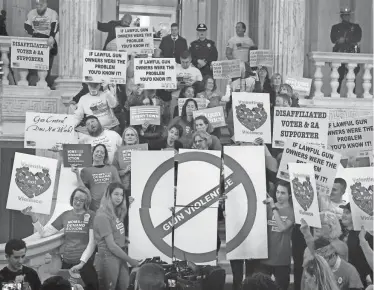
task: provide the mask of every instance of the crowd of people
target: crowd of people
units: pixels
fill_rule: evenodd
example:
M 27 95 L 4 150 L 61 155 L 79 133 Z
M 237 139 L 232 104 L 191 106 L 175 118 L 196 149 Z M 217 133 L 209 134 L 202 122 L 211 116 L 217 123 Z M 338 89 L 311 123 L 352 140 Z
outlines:
M 70 102 L 70 113 L 74 115 L 76 128 L 79 133 L 79 143 L 92 145 L 92 166 L 79 170 L 72 166 L 79 186 L 71 193 L 70 202 L 72 209 L 63 213 L 51 225 L 43 226 L 30 207 L 23 210 L 23 214 L 30 216 L 34 227 L 41 237 L 48 237 L 63 230 L 65 238 L 61 251 L 61 269 L 68 269 L 72 273 L 79 273 L 87 290 L 127 289 L 129 285 L 129 268 L 137 268 L 140 262 L 128 256 L 128 213 L 131 202 L 131 165 L 124 166 L 121 160 L 124 146 L 146 144 L 149 150 L 174 150 L 177 154 L 179 149 L 222 150 L 223 146 L 257 145 L 265 147 L 267 199 L 268 241 L 268 260 L 230 260 L 233 276 L 233 289 L 289 289 L 292 259 L 293 261 L 294 289 L 321 289 L 325 290 L 342 289 L 368 289 L 373 282 L 373 235 L 363 229 L 359 232 L 353 230 L 350 204 L 342 200 L 346 187 L 344 180 L 336 178 L 330 199 L 320 200 L 322 228 L 311 228 L 304 222 L 300 225 L 295 223 L 290 184 L 276 178 L 283 150 L 273 148 L 260 138 L 251 144 L 235 141 L 232 102 L 232 92 L 264 93 L 264 98 L 269 95 L 272 113 L 275 107 L 298 107 L 298 96 L 290 85 L 283 83 L 283 76 L 278 73 L 271 74 L 266 66 L 250 66 L 250 51 L 258 48 L 246 34 L 246 25 L 240 21 L 236 25 L 236 35 L 229 39 L 225 52 L 218 52 L 214 42 L 206 38 L 207 27 L 204 23 L 197 26 L 198 39 L 189 44 L 179 33 L 178 23 L 171 24 L 171 34 L 164 37 L 153 55 L 129 55 L 126 85 L 114 85 L 106 83 L 84 83 L 82 89 Z M 134 84 L 134 57 L 174 58 L 176 62 L 177 90 L 144 90 L 142 84 Z M 55 277 L 46 280 L 42 286 L 37 274 L 34 270 L 23 265 L 27 248 L 25 242 L 18 240 L 10 240 L 5 248 L 9 266 L 0 271 L 0 281 L 7 282 L 22 279 L 31 290 L 63 289 L 68 284 Z M 43 26 L 44 32 L 36 32 L 40 28 L 30 12 L 25 28 L 33 37 L 48 37 L 53 57 L 56 46 L 54 37 L 58 29 L 57 15 L 47 8 L 47 1 L 40 0 L 34 14 L 48 18 L 48 27 Z M 241 61 L 241 77 L 230 79 L 226 92 L 220 92 L 213 76 L 211 64 L 219 58 Z M 160 106 L 161 116 L 160 125 L 145 124 L 130 126 L 130 106 Z M 223 106 L 228 132 L 222 128 L 213 128 L 205 116 L 194 117 L 193 112 L 198 110 L 198 99 L 205 99 L 208 108 Z M 156 265 L 147 265 L 140 268 L 137 278 L 139 289 L 148 289 L 149 285 L 163 289 L 163 268 Z M 132 16 L 126 13 L 121 20 L 98 24 L 98 29 L 108 34 L 103 50 L 116 50 L 115 27 L 129 27 L 132 22 Z M 224 198 L 219 205 L 220 219 L 224 219 Z M 97 182 L 93 176 L 99 174 L 106 176 L 105 181 Z M 186 99 L 179 114 L 178 99 Z M 226 134 L 230 137 L 229 142 L 222 137 Z M 243 281 L 244 264 L 246 279 Z

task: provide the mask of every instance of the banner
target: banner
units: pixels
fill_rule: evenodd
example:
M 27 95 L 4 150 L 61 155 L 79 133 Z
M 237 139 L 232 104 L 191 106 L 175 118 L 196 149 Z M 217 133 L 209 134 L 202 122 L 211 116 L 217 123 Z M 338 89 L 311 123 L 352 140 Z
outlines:
M 134 106 L 130 107 L 130 125 L 132 126 L 145 124 L 147 121 L 149 124 L 156 125 L 160 125 L 160 106 L 155 106 L 151 105 L 153 106 Z
M 233 92 L 232 95 L 232 105 L 234 124 L 234 129 L 235 141 L 250 142 L 254 142 L 258 138 L 263 139 L 264 143 L 271 144 L 271 129 L 270 106 L 270 101 L 269 94 L 259 93 Z
M 250 66 L 253 67 L 261 66 L 272 67 L 274 66 L 274 55 L 273 51 L 267 50 L 251 50 L 250 53 Z
M 176 64 L 174 59 L 166 58 L 149 59 L 145 58 L 134 58 L 134 83 L 143 85 L 145 89 L 177 89 Z
M 198 110 L 202 110 L 206 108 L 209 102 L 207 99 L 203 98 L 193 98 L 193 100 L 195 100 L 198 106 Z M 186 98 L 179 98 L 178 101 L 178 108 L 179 116 L 181 116 L 181 114 L 183 106 L 188 99 Z
M 91 145 L 89 144 L 64 144 L 63 147 L 63 161 L 64 167 L 71 167 L 72 165 L 83 168 L 86 167 L 91 167 L 92 165 L 92 160 Z
M 18 39 L 11 39 L 11 68 L 24 69 L 46 70 L 47 72 L 49 69 L 49 63 L 50 49 L 47 43 L 47 39 L 33 38 L 22 38 Z
M 340 120 L 351 119 L 369 116 L 373 116 L 373 110 L 369 109 L 367 109 L 369 110 L 353 108 L 355 109 L 348 108 L 344 108 L 346 109 L 329 109 L 329 121 L 331 122 Z
M 73 115 L 27 112 L 26 113 L 24 141 L 24 148 L 51 149 L 57 146 L 57 149 L 62 150 L 62 144 L 76 144 L 77 142 L 75 132 L 74 133 L 75 121 Z
M 128 166 L 131 165 L 131 152 L 133 151 L 140 150 L 148 150 L 148 143 L 142 143 L 144 144 L 129 145 L 125 145 L 120 147 L 119 150 L 123 151 L 122 152 L 122 159 L 119 159 L 120 167 L 124 169 Z
M 84 49 L 83 70 L 83 82 L 88 83 L 101 83 L 104 81 L 116 84 L 126 84 L 127 57 L 127 53 L 123 52 L 108 51 L 92 50 Z
M 241 75 L 240 60 L 226 60 L 222 61 L 214 61 L 212 62 L 213 78 L 216 79 L 229 79 L 234 78 L 241 77 Z
M 116 32 L 117 50 L 126 52 L 129 54 L 133 53 L 142 54 L 152 54 L 154 49 L 153 32 L 152 27 L 128 27 L 124 28 L 120 27 L 116 27 L 115 30 Z
M 226 224 L 226 244 L 227 260 L 238 259 L 264 259 L 268 257 L 267 222 L 267 209 L 263 202 L 266 198 L 265 156 L 263 146 L 224 146 L 223 150 L 224 162 L 225 192 L 227 199 L 225 200 Z
M 213 128 L 223 127 L 226 126 L 224 111 L 222 106 L 219 106 L 211 108 L 195 111 L 193 113 L 193 117 L 195 120 L 197 116 L 201 116 L 202 115 L 206 117 L 209 121 Z
M 346 152 L 353 151 L 373 151 L 373 146 L 372 142 L 373 138 L 373 116 L 369 117 L 364 117 L 353 119 L 346 119 L 346 120 L 330 122 L 329 124 L 328 137 L 328 148 L 337 152 L 341 152 L 344 156 Z
M 308 97 L 310 94 L 312 79 L 308 78 L 303 78 L 287 77 L 285 81 L 286 84 L 289 84 L 292 88 L 294 93 L 297 93 L 299 96 L 304 97 Z
M 288 163 L 314 163 L 314 168 L 317 191 L 320 194 L 330 195 L 338 169 L 340 162 L 341 154 L 316 146 L 313 146 L 291 140 L 287 140 L 279 166 L 277 178 L 290 182 L 290 177 L 288 169 Z
M 32 212 L 43 214 L 50 214 L 57 169 L 58 160 L 54 159 L 25 154 L 16 152 L 14 158 L 13 168 L 11 178 L 7 203 L 6 208 L 13 210 L 22 210 L 30 206 L 32 207 Z
M 295 217 L 295 224 L 301 224 L 301 219 L 305 220 L 309 226 L 321 228 L 321 224 L 317 194 L 316 185 L 314 174 L 313 164 L 309 163 L 289 163 L 290 181 L 292 194 L 293 206 Z
M 274 114 L 273 137 L 273 142 L 272 146 L 275 148 L 284 148 L 285 143 L 288 139 L 292 139 L 298 142 L 301 142 L 326 148 L 328 139 L 328 131 L 329 113 L 327 109 L 305 108 L 293 108 L 275 107 Z
M 338 176 L 345 180 L 347 185 L 346 190 L 348 193 L 350 204 L 353 222 L 353 229 L 356 231 L 360 231 L 362 225 L 368 231 L 373 231 L 373 203 L 374 171 L 374 167 L 366 167 L 364 168 L 348 168 L 343 170 L 341 176 Z

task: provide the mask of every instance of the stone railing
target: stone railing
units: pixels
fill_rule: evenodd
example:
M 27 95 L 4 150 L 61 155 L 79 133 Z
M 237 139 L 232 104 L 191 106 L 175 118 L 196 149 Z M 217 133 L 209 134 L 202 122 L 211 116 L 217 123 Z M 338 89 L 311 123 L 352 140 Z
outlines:
M 14 84 L 18 86 L 29 86 L 29 81 L 26 79 L 29 73 L 29 69 L 25 69 L 11 68 L 10 63 L 10 58 L 11 40 L 31 40 L 27 37 L 0 36 L 0 47 L 1 59 L 3 62 L 3 72 L 2 81 L 3 85 Z M 43 70 L 37 70 L 38 79 L 36 82 L 36 86 L 40 88 L 48 88 L 46 80 L 47 75 L 49 71 Z M 45 41 L 45 44 L 47 44 L 47 39 L 37 39 L 41 42 Z M 19 74 L 19 80 L 17 80 L 15 73 Z M 10 78 L 11 76 L 11 82 Z
M 373 99 L 373 96 L 370 92 L 372 85 L 372 76 L 371 71 L 373 67 L 373 54 L 349 53 L 319 52 L 309 52 L 309 58 L 313 61 L 315 66 L 314 79 L 314 91 L 313 98 L 322 98 L 327 97 L 336 98 L 340 98 L 342 94 L 337 92 L 339 85 L 338 81 L 339 77 L 338 69 L 343 62 L 348 70 L 345 79 L 342 83 L 341 92 L 346 89 L 346 97 L 350 99 L 358 98 Z M 354 70 L 358 65 L 363 72 L 363 75 L 361 71 L 363 93 L 359 95 L 354 92 L 362 88 L 355 87 L 359 83 Z M 322 86 L 328 85 L 323 82 L 326 81 L 326 75 L 323 74 L 322 70 L 325 70 L 325 66 L 327 66 L 329 76 L 330 84 L 329 92 L 323 91 Z M 344 82 L 346 87 L 344 89 Z

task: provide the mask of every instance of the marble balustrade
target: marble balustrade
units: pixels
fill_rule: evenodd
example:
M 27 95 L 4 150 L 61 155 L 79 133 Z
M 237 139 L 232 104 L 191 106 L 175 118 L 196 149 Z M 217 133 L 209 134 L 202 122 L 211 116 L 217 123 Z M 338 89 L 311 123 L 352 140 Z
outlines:
M 373 99 L 373 96 L 370 92 L 372 85 L 372 78 L 373 58 L 373 54 L 344 53 L 323 52 L 312 52 L 308 54 L 315 64 L 314 83 L 314 91 L 313 98 L 319 98 L 330 97 L 335 99 L 345 97 L 344 95 L 337 92 L 339 84 L 338 80 L 339 76 L 338 69 L 342 63 L 346 65 L 348 72 L 345 80 L 347 92 L 346 97 L 350 99 L 360 98 L 369 99 Z M 364 70 L 362 77 L 363 81 L 362 85 L 363 91 L 363 95 L 358 95 L 354 93 L 356 83 L 355 80 L 357 76 L 355 75 L 354 70 L 356 66 L 360 66 L 360 70 Z M 323 78 L 324 76 L 322 70 L 326 66 L 331 67 L 330 80 L 331 94 L 322 91 L 323 84 Z M 344 84 L 344 80 L 342 81 L 342 88 Z

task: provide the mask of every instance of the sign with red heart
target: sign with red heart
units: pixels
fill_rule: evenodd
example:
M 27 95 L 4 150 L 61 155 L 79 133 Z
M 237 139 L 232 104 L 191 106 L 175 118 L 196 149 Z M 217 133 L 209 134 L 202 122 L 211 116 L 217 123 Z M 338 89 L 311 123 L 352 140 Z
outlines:
M 351 186 L 350 185 L 352 199 L 355 204 L 363 211 L 367 214 L 371 216 L 373 216 L 373 184 L 368 187 L 366 187 L 362 186 L 361 182 L 356 182 L 356 183 Z
M 15 153 L 15 155 L 6 209 L 22 210 L 31 205 L 33 213 L 50 214 L 51 205 L 57 168 L 58 160 L 54 159 L 19 153 Z
M 235 141 L 248 142 L 254 142 L 258 138 L 264 139 L 264 143 L 271 143 L 271 130 L 270 128 L 271 122 L 269 114 L 270 110 L 270 103 L 269 94 L 257 93 L 235 92 L 233 94 L 233 109 L 234 125 Z

